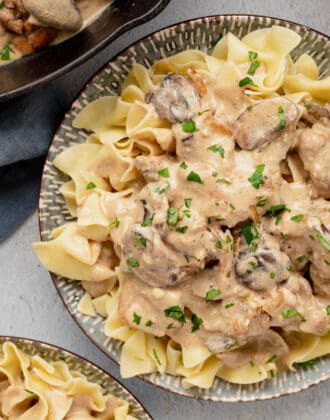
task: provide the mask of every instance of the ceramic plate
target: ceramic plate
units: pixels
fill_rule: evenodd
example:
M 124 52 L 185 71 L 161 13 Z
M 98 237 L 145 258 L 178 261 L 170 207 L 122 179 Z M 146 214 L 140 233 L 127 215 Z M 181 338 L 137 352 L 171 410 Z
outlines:
M 210 52 L 212 40 L 229 31 L 240 37 L 251 31 L 277 24 L 294 30 L 302 36 L 301 44 L 292 52 L 293 59 L 304 53 L 310 54 L 316 61 L 319 67 L 321 78 L 330 74 L 330 54 L 325 54 L 329 49 L 329 40 L 327 36 L 303 26 L 290 22 L 267 17 L 243 15 L 225 15 L 203 18 L 184 22 L 161 30 L 139 41 L 121 53 L 104 67 L 85 87 L 66 115 L 51 145 L 44 169 L 41 187 L 39 209 L 41 237 L 44 241 L 50 239 L 50 233 L 54 228 L 72 220 L 59 191 L 61 184 L 67 179 L 53 167 L 52 162 L 55 156 L 64 149 L 75 144 L 85 142 L 88 133 L 72 128 L 72 121 L 79 110 L 89 102 L 101 96 L 119 94 L 120 85 L 134 61 L 149 66 L 156 60 L 190 48 Z M 219 401 L 251 401 L 276 397 L 297 392 L 330 377 L 330 357 L 321 359 L 314 367 L 299 368 L 297 373 L 287 372 L 279 375 L 273 379 L 252 385 L 235 385 L 216 379 L 212 388 L 208 390 L 195 389 L 183 390 L 180 378 L 168 375 L 152 374 L 142 377 L 151 383 L 178 394 L 204 399 Z M 52 275 L 53 281 L 67 308 L 80 327 L 93 342 L 112 359 L 119 363 L 121 347 L 120 342 L 106 337 L 103 332 L 104 321 L 101 317 L 91 318 L 78 313 L 77 305 L 84 292 L 79 282 L 71 281 Z
M 48 361 L 56 361 L 61 360 L 68 364 L 69 368 L 85 375 L 88 380 L 99 385 L 109 393 L 128 402 L 130 409 L 129 414 L 130 414 L 140 420 L 151 420 L 151 417 L 141 404 L 131 393 L 112 377 L 107 373 L 95 365 L 83 358 L 77 355 L 58 347 L 52 345 L 37 341 L 23 338 L 0 336 L 0 345 L 7 341 L 14 343 L 19 348 L 31 356 L 38 355 Z

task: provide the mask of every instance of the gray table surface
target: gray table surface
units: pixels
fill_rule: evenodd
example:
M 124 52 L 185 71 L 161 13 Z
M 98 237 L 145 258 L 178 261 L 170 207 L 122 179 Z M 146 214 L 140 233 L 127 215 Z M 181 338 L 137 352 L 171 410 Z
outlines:
M 80 354 L 102 367 L 120 380 L 118 366 L 101 353 L 82 332 L 67 312 L 50 280 L 48 272 L 41 267 L 32 251 L 30 243 L 39 239 L 37 212 L 35 212 L 13 235 L 0 245 L 0 335 L 13 335 L 38 339 L 62 346 Z M 273 419 L 289 420 L 322 419 L 329 419 L 329 408 L 330 381 L 291 396 L 266 401 L 251 403 L 225 403 L 204 402 L 178 396 L 161 390 L 138 379 L 121 380 L 145 405 L 155 419 Z M 251 0 L 247 1 L 193 0 L 172 0 L 168 7 L 156 18 L 124 35 L 94 58 L 84 65 L 84 74 L 87 80 L 105 62 L 132 42 L 153 31 L 170 24 L 183 20 L 211 14 L 244 13 L 267 15 L 295 21 L 309 26 L 325 33 L 329 33 L 329 20 L 330 4 L 329 0 Z M 68 106 L 72 96 L 77 93 L 84 83 L 74 72 L 55 82 L 64 104 Z

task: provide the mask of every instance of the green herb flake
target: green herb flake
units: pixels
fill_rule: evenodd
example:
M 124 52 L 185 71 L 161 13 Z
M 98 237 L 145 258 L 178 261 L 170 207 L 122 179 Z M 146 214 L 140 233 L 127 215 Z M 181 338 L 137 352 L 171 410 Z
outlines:
M 198 116 L 200 116 L 204 114 L 205 113 L 210 111 L 210 109 L 208 109 L 198 112 Z
M 257 207 L 261 207 L 265 206 L 268 200 L 267 198 L 261 198 L 256 204 Z
M 192 171 L 188 174 L 187 179 L 189 181 L 198 183 L 203 184 L 204 182 L 201 178 L 196 172 Z
M 247 74 L 252 75 L 254 75 L 256 70 L 260 67 L 261 63 L 259 61 L 255 61 L 253 62 L 252 62 L 248 70 L 247 69 Z
M 249 363 L 250 367 L 254 367 L 255 365 L 256 364 L 252 361 L 249 361 Z
M 217 183 L 221 183 L 230 185 L 231 183 L 231 182 L 223 178 L 218 179 L 216 181 Z
M 228 244 L 232 242 L 232 238 L 228 235 L 226 237 L 226 243 Z
M 229 207 L 234 211 L 236 210 L 235 206 L 231 203 L 229 203 Z
M 270 372 L 271 377 L 274 378 L 275 377 L 275 373 L 273 369 L 271 369 Z
M 327 315 L 330 315 L 330 305 L 327 305 L 326 309 Z
M 0 10 L 4 8 L 4 2 L 0 2 Z
M 278 216 L 275 221 L 275 225 L 277 226 L 281 221 L 282 220 L 282 216 Z
M 255 240 L 260 238 L 262 236 L 261 235 L 254 223 L 252 223 L 241 227 L 241 232 L 243 235 L 247 244 L 248 245 L 249 245 Z
M 193 324 L 191 331 L 192 333 L 196 331 L 200 328 L 200 324 L 201 326 L 203 322 L 203 320 L 195 314 L 192 314 L 191 319 L 191 321 Z
M 109 226 L 112 227 L 118 228 L 120 224 L 120 220 L 116 217 L 116 218 L 112 220 Z
M 185 217 L 190 218 L 191 216 L 191 211 L 189 210 L 183 210 L 182 212 Z
M 0 59 L 4 61 L 8 61 L 10 58 L 10 52 L 14 52 L 10 46 L 9 42 L 1 51 L 0 49 Z
M 234 303 L 227 303 L 229 304 L 225 304 L 225 309 L 228 309 L 234 306 Z
M 239 86 L 242 87 L 246 86 L 248 85 L 256 87 L 258 87 L 250 77 L 246 77 L 241 80 L 240 79 Z
M 150 320 L 148 320 L 145 322 L 145 326 L 148 327 L 152 326 L 153 324 L 154 323 Z
M 258 53 L 254 51 L 249 51 L 248 54 L 249 60 L 252 61 L 253 61 L 258 57 Z
M 322 246 L 329 251 L 330 251 L 330 242 L 327 241 L 324 237 L 320 231 L 317 231 L 317 237 Z
M 219 172 L 213 171 L 212 173 L 212 177 L 217 177 L 218 173 Z
M 197 131 L 196 125 L 194 120 L 190 119 L 182 124 L 182 128 L 184 132 L 188 133 L 192 133 L 196 131 Z
M 299 362 L 294 363 L 297 364 L 297 365 L 306 367 L 308 366 L 310 367 L 315 365 L 316 363 L 316 361 L 314 360 L 307 360 L 309 361 Z
M 179 213 L 177 208 L 175 207 L 171 207 L 168 209 L 167 218 L 167 223 L 171 226 L 175 226 L 178 222 Z
M 225 350 L 228 351 L 233 349 L 239 346 L 238 342 L 235 342 L 231 344 L 227 344 L 225 347 Z
M 141 246 L 146 247 L 147 241 L 147 239 L 145 237 L 141 236 L 140 237 L 135 243 L 134 246 L 137 248 Z
M 258 165 L 254 173 L 248 179 L 248 180 L 252 185 L 255 189 L 259 189 L 262 184 L 264 184 L 263 172 L 265 167 L 265 164 L 261 164 L 259 165 Z
M 269 217 L 273 217 L 277 216 L 283 212 L 284 211 L 289 211 L 285 204 L 276 204 L 278 205 L 274 205 L 269 208 L 264 215 L 264 216 Z
M 213 145 L 207 148 L 207 150 L 209 150 L 213 152 L 214 153 L 219 153 L 219 154 L 223 159 L 225 155 L 225 151 L 223 147 L 223 146 L 220 145 L 220 146 Z
M 216 248 L 222 249 L 222 244 L 220 240 L 217 240 L 215 243 Z
M 257 265 L 257 263 L 253 261 L 249 261 L 249 265 L 253 267 L 254 269 Z
M 158 171 L 158 173 L 161 177 L 165 178 L 169 178 L 170 176 L 169 170 L 166 166 L 166 168 L 164 168 Z
M 185 169 L 189 168 L 188 167 L 188 164 L 187 166 L 186 162 L 182 162 L 180 165 L 180 168 Z
M 185 206 L 189 209 L 191 205 L 192 201 L 192 200 L 191 198 L 188 198 L 184 199 Z
M 302 256 L 298 256 L 296 259 L 296 262 L 300 263 L 304 261 L 305 259 L 305 255 L 300 255 Z
M 220 33 L 217 37 L 210 42 L 211 47 L 215 47 L 220 40 L 222 39 L 222 35 Z
M 132 257 L 129 257 L 126 261 L 129 266 L 133 268 L 138 267 L 139 265 L 139 261 L 136 259 Z
M 134 312 L 133 315 L 133 322 L 138 325 L 140 325 L 141 320 L 141 316 L 137 314 Z
M 28 389 L 24 389 L 24 391 L 28 393 L 29 394 L 30 394 L 29 398 L 33 398 L 37 396 L 38 395 L 34 392 Z M 0 8 L 1 10 L 1 6 Z
M 275 273 L 273 272 L 271 272 L 269 276 L 271 278 L 269 279 L 274 279 L 275 277 Z
M 290 220 L 297 222 L 299 222 L 303 220 L 304 216 L 303 214 L 298 214 L 292 217 L 291 218 Z
M 159 194 L 161 195 L 162 194 L 166 192 L 170 187 L 170 186 L 169 182 L 166 182 L 166 185 L 165 185 L 161 187 L 157 187 L 155 191 Z
M 314 242 L 315 239 L 313 235 L 309 235 L 309 239 L 313 240 Z
M 96 184 L 92 182 L 90 182 L 86 185 L 86 189 L 89 190 L 96 188 Z
M 154 216 L 154 215 L 151 217 L 146 219 L 141 225 L 142 227 L 146 227 L 152 225 L 153 220 Z
M 323 261 L 327 264 L 326 265 L 330 266 L 330 261 L 326 260 Z
M 278 114 L 280 122 L 280 127 L 279 125 L 278 131 L 282 131 L 286 126 L 286 120 L 284 111 L 282 106 L 279 106 L 278 109 Z
M 218 289 L 211 289 L 206 293 L 205 298 L 206 301 L 210 301 L 212 300 L 216 297 L 221 294 L 221 291 Z
M 182 227 L 178 227 L 177 226 L 176 231 L 183 234 L 188 230 L 188 226 L 183 226 Z
M 174 329 L 175 327 L 173 323 L 171 323 L 167 325 L 166 329 Z
M 250 292 L 249 292 L 243 295 L 239 297 L 243 298 L 241 299 L 247 300 L 250 296 Z
M 140 357 L 136 356 L 134 356 L 135 359 L 139 361 L 144 362 L 144 359 Z
M 153 348 L 153 354 L 158 365 L 161 365 L 161 362 L 158 356 L 155 348 Z
M 284 308 L 281 313 L 282 313 L 282 316 L 287 319 L 291 319 L 292 317 L 297 316 L 302 320 L 300 321 L 306 321 L 306 320 L 302 314 L 297 310 L 294 308 L 290 309 Z
M 245 109 L 248 111 L 252 111 L 253 107 L 252 105 L 250 106 L 249 106 Z
M 182 325 L 184 325 L 186 322 L 185 316 L 182 310 L 179 305 L 176 305 L 165 309 L 164 312 L 165 316 L 177 320 Z
M 277 355 L 274 355 L 272 356 L 264 363 L 269 364 L 273 362 L 277 359 Z

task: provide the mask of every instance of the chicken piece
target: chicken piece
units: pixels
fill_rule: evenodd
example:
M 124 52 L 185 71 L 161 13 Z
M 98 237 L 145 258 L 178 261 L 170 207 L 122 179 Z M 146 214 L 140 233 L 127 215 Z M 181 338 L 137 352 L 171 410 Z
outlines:
M 298 107 L 292 102 L 282 97 L 267 99 L 259 102 L 259 103 L 243 112 L 233 124 L 233 135 L 238 145 L 245 150 L 252 150 L 266 146 L 271 141 L 277 137 L 282 132 L 294 123 L 298 116 Z
M 33 53 L 46 46 L 52 42 L 55 38 L 58 33 L 56 29 L 50 28 L 40 28 L 26 35 L 19 36 L 14 38 L 12 42 L 15 48 L 19 51 L 24 55 Z
M 181 75 L 176 73 L 171 73 L 165 77 L 159 88 L 153 92 L 148 93 L 146 96 L 146 102 L 154 105 L 156 111 L 160 118 L 166 119 L 172 123 L 176 123 L 186 121 L 192 118 L 194 111 L 198 110 L 200 101 L 199 95 L 195 87 L 188 79 Z
M 329 120 L 325 119 L 320 122 L 316 123 L 310 128 L 306 128 L 301 131 L 298 147 L 299 154 L 305 168 L 309 173 L 313 183 L 318 191 L 319 195 L 325 198 L 330 198 L 330 170 L 329 172 L 330 164 L 330 124 Z

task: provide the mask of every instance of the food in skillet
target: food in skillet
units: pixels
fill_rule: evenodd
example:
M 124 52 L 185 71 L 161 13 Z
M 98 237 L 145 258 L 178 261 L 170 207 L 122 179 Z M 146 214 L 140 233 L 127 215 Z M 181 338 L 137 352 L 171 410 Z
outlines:
M 78 31 L 87 26 L 113 1 L 109 0 L 2 0 L 0 3 L 0 65 L 5 64 L 24 55 L 33 53 L 46 46 L 52 43 L 58 43 L 68 38 Z
M 59 227 L 52 233 L 53 241 L 33 244 L 37 255 L 49 270 L 66 277 L 80 280 L 87 292 L 78 308 L 83 312 L 94 316 L 96 311 L 105 317 L 104 331 L 106 335 L 122 340 L 121 372 L 124 377 L 156 371 L 184 376 L 183 386 L 211 387 L 215 376 L 237 383 L 253 383 L 275 376 L 278 371 L 295 368 L 296 363 L 313 364 L 315 358 L 330 353 L 329 319 L 330 311 L 330 232 L 329 121 L 330 77 L 319 80 L 319 71 L 312 58 L 304 54 L 294 63 L 288 53 L 300 43 L 300 37 L 291 30 L 276 26 L 250 33 L 241 40 L 230 33 L 221 39 L 210 56 L 200 51 L 189 50 L 155 62 L 149 71 L 137 63 L 123 83 L 120 97 L 101 97 L 80 111 L 73 125 L 93 132 L 86 142 L 69 147 L 56 157 L 53 164 L 72 179 L 60 188 L 75 221 Z
M 129 407 L 127 402 L 112 395 L 105 395 L 105 391 L 100 385 L 91 382 L 81 373 L 71 370 L 66 362 L 61 360 L 50 362 L 38 355 L 31 356 L 18 348 L 14 343 L 8 341 L 0 345 L 0 420 L 90 420 L 94 419 L 105 420 L 132 420 L 136 417 L 128 415 Z

